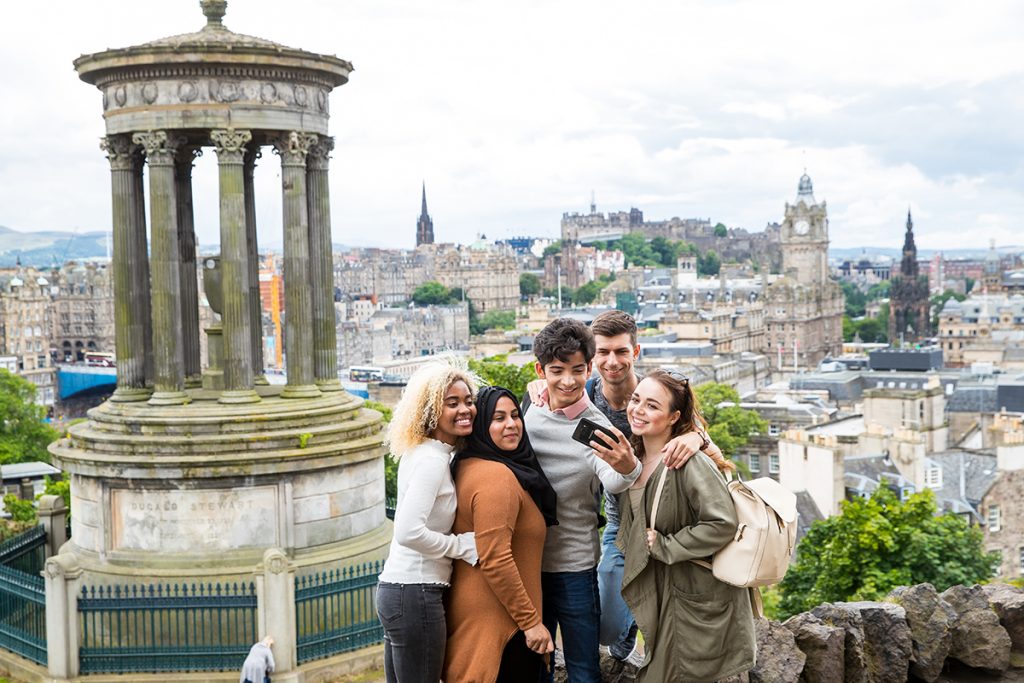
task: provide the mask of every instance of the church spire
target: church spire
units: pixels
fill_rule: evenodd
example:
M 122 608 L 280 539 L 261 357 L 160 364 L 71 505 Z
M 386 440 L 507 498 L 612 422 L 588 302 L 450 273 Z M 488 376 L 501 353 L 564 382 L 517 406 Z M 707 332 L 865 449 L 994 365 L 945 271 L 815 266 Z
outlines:
M 417 222 L 416 239 L 416 247 L 425 244 L 434 244 L 434 233 L 432 220 L 428 213 L 425 189 L 425 182 L 424 180 L 422 189 L 421 214 Z
M 919 272 L 917 260 L 917 251 L 914 238 L 912 217 L 910 208 L 908 208 L 905 237 L 903 248 L 903 256 L 901 264 L 901 274 L 907 278 L 916 278 Z

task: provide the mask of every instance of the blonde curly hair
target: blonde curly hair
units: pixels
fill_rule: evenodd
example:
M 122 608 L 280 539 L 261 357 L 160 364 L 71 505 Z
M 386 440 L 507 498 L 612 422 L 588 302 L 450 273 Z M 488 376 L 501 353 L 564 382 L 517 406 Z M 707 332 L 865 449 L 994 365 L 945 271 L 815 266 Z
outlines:
M 437 427 L 447 390 L 457 381 L 465 382 L 474 397 L 482 381 L 468 367 L 464 360 L 451 356 L 444 356 L 423 366 L 411 376 L 394 411 L 385 439 L 394 458 L 398 458 L 424 442 Z

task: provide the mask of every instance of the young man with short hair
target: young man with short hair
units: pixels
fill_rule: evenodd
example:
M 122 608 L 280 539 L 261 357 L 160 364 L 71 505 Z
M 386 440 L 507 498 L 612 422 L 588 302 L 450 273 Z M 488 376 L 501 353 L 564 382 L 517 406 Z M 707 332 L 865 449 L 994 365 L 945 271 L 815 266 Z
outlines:
M 599 663 L 599 634 L 600 608 L 597 574 L 600 546 L 598 535 L 601 488 L 613 493 L 625 491 L 639 476 L 643 466 L 634 454 L 626 435 L 616 428 L 590 400 L 585 389 L 591 371 L 595 348 L 594 336 L 584 323 L 561 317 L 546 326 L 535 338 L 536 369 L 543 382 L 538 398 L 524 416 L 525 427 L 538 458 L 558 497 L 557 510 L 558 525 L 549 527 L 545 543 L 542 567 L 543 621 L 552 635 L 560 625 L 569 683 L 599 683 L 601 679 Z M 619 440 L 606 446 L 593 440 L 588 447 L 571 439 L 578 423 L 585 417 L 611 429 Z

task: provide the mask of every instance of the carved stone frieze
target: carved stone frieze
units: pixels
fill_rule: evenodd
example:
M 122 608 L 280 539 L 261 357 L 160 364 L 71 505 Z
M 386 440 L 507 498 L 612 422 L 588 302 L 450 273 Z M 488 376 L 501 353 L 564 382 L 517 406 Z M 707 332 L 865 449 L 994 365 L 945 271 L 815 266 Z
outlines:
M 317 83 L 297 83 L 284 79 L 200 75 L 183 77 L 169 75 L 165 78 L 155 77 L 130 83 L 123 82 L 110 84 L 102 88 L 104 111 L 146 106 L 216 103 L 214 104 L 243 103 L 310 110 L 327 115 L 329 106 L 329 89 Z

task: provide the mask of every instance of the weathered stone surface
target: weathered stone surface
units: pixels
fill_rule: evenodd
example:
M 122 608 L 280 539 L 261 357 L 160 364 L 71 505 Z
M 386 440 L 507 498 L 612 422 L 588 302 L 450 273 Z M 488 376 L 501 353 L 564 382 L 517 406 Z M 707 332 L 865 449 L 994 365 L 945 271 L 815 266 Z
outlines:
M 749 683 L 798 683 L 807 656 L 798 647 L 793 633 L 780 623 L 766 619 L 759 619 L 756 623 L 757 659 L 749 674 Z
M 912 659 L 909 671 L 922 680 L 930 683 L 938 679 L 952 642 L 952 630 L 958 618 L 951 606 L 940 598 L 932 584 L 921 584 L 916 586 L 896 588 L 886 599 L 904 608 L 912 639 Z
M 847 683 L 868 683 L 863 625 L 859 611 L 846 609 L 844 603 L 825 603 L 813 609 L 810 613 L 827 625 L 840 628 L 844 631 L 843 680 Z
M 790 618 L 782 625 L 793 633 L 798 648 L 806 655 L 806 659 L 800 681 L 807 683 L 830 683 L 844 680 L 844 648 L 845 632 L 843 628 L 825 624 L 822 620 L 810 613 L 801 613 Z
M 1010 636 L 1000 623 L 997 614 L 991 607 L 985 593 L 979 585 L 970 587 L 954 586 L 942 593 L 941 597 L 953 608 L 959 617 L 953 631 L 953 636 L 949 656 L 969 666 L 994 671 L 1003 671 L 1008 668 L 1011 646 Z
M 1024 590 L 1007 584 L 988 584 L 982 587 L 990 604 L 998 616 L 1001 624 L 1006 630 L 1011 639 L 1012 649 L 1016 652 L 1024 652 Z
M 874 683 L 890 682 L 895 683 L 902 683 L 907 680 L 909 665 L 912 653 L 911 631 L 907 623 L 905 610 L 901 606 L 889 603 L 869 602 L 846 603 L 850 609 L 856 609 L 860 611 L 865 641 L 865 659 L 868 671 L 868 679 Z

